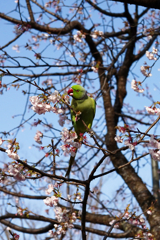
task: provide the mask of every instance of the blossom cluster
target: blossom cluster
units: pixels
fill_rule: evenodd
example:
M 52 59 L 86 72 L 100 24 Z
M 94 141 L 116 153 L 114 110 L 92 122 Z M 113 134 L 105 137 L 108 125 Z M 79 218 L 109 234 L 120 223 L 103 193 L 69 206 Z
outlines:
M 50 192 L 54 192 L 54 194 L 56 194 L 43 200 L 46 205 L 50 207 L 54 207 L 55 218 L 56 218 L 59 224 L 54 224 L 55 232 L 54 232 L 51 230 L 49 231 L 50 237 L 54 237 L 55 238 L 60 234 L 62 233 L 65 234 L 68 228 L 73 228 L 73 224 L 76 220 L 77 218 L 76 213 L 70 210 L 68 210 L 59 206 L 58 207 L 59 197 L 61 195 L 59 191 L 59 184 L 55 183 L 54 185 L 49 183 L 48 188 L 45 192 L 48 194 L 52 193 Z
M 63 128 L 62 132 L 61 133 L 62 137 L 61 138 L 64 143 L 61 147 L 61 148 L 64 152 L 64 155 L 67 156 L 69 154 L 71 154 L 71 156 L 75 156 L 76 152 L 76 149 L 79 148 L 80 148 L 81 144 L 78 142 L 73 141 L 78 137 L 76 133 L 77 132 L 71 131 L 70 132 L 67 128 Z
M 138 216 L 133 215 L 133 213 L 130 213 L 127 209 L 124 214 L 119 216 L 121 218 L 114 219 L 109 222 L 110 225 L 113 225 L 114 228 L 119 228 L 119 224 L 118 219 L 121 219 L 123 217 L 125 220 L 126 221 L 131 224 L 136 226 L 142 229 L 142 231 L 138 231 L 140 232 L 136 235 L 134 240 L 141 238 L 148 240 L 153 240 L 153 236 L 148 230 L 147 232 L 146 222 L 142 215 Z M 147 214 L 151 215 L 152 213 L 152 212 L 149 208 L 147 211 Z
M 15 178 L 15 180 L 19 181 L 23 181 L 25 180 L 25 176 L 26 174 L 24 168 L 22 164 L 19 164 L 15 162 L 12 163 L 4 164 L 4 168 L 2 169 L 3 173 L 8 172 L 11 176 Z M 0 176 L 0 181 L 1 183 L 5 183 L 9 180 L 4 179 L 6 178 L 2 176 L 1 178 Z
M 160 116 L 160 108 L 156 108 L 155 106 L 151 107 L 147 107 L 146 105 L 146 111 L 150 114 L 154 115 L 155 114 L 159 116 Z
M 123 138 L 127 137 L 127 138 L 124 142 L 125 145 L 129 147 L 129 149 L 134 150 L 136 145 L 137 145 L 137 144 L 136 140 L 135 143 L 130 135 L 129 136 L 127 135 L 123 137 L 118 135 L 116 135 L 114 139 L 115 139 L 116 142 L 121 143 L 123 142 Z M 119 130 L 119 132 L 124 134 L 124 133 L 128 132 L 129 128 L 130 127 L 126 124 L 125 123 L 124 127 L 119 126 L 115 127 Z
M 18 35 L 24 32 L 29 30 L 29 29 L 32 27 L 28 24 L 24 26 L 23 24 L 23 26 L 19 24 L 17 24 L 17 26 L 16 24 L 14 28 L 14 32 L 17 36 Z
M 42 144 L 41 138 L 43 137 L 43 133 L 37 130 L 36 134 L 34 138 L 34 139 L 37 143 Z
M 8 149 L 6 151 L 7 154 L 9 158 L 14 159 L 12 160 L 16 160 L 20 159 L 19 155 L 17 153 L 17 149 L 19 149 L 19 146 L 18 143 L 15 142 L 12 147 L 12 144 L 8 144 L 7 148 L 8 147 Z M 15 151 L 14 149 L 14 145 L 17 145 L 18 145 L 18 147 L 16 146 L 15 147 Z
M 149 149 L 149 153 L 150 153 L 153 160 L 160 161 L 160 143 L 156 140 L 155 140 L 153 135 L 152 135 L 149 141 L 148 147 L 155 148 L 153 149 Z
M 104 35 L 102 31 L 97 30 L 93 30 L 95 31 L 91 33 L 91 37 L 95 39 L 96 39 L 100 36 L 103 36 Z
M 99 62 L 92 61 L 91 65 L 92 64 L 91 70 L 92 69 L 96 74 L 98 72 L 99 64 Z
M 133 79 L 131 83 L 131 87 L 133 90 L 137 92 L 142 93 L 144 92 L 144 89 L 140 88 L 141 86 L 141 82 L 137 81 Z
M 54 224 L 55 232 L 54 232 L 51 230 L 49 231 L 50 237 L 54 237 L 54 239 L 57 239 L 57 236 L 61 234 L 66 234 L 67 229 L 70 228 L 70 229 L 74 227 L 73 223 L 76 221 L 77 217 L 75 212 L 70 212 L 72 211 L 65 209 L 67 208 L 62 209 L 61 207 L 55 207 L 54 212 L 55 212 L 55 216 L 57 220 L 60 224 L 58 225 L 59 224 Z
M 41 95 L 43 96 L 32 96 L 30 97 L 30 101 L 32 105 L 31 109 L 40 115 L 43 114 L 47 113 L 45 112 L 50 112 L 52 111 L 54 113 L 59 114 L 59 118 L 58 123 L 59 121 L 60 126 L 63 126 L 67 117 L 68 116 L 64 115 L 65 111 L 66 110 L 61 107 L 58 106 L 60 106 L 59 103 L 69 103 L 69 96 L 65 95 L 63 96 L 63 100 L 62 98 L 58 92 L 58 91 L 54 90 L 56 91 L 53 93 L 48 97 Z M 52 102 L 54 105 L 53 107 L 51 104 Z
M 76 42 L 78 42 L 82 43 L 83 42 L 83 38 L 87 37 L 85 36 L 86 35 L 81 32 L 82 31 L 77 31 L 77 35 L 76 33 L 73 37 Z
M 151 77 L 152 75 L 150 71 L 150 67 L 148 66 L 141 66 L 140 71 L 141 69 L 142 74 L 146 77 Z
M 153 48 L 152 52 L 146 51 L 146 55 L 149 60 L 155 60 L 156 62 L 157 59 L 158 58 L 154 56 L 157 55 L 158 51 L 157 49 L 153 47 Z

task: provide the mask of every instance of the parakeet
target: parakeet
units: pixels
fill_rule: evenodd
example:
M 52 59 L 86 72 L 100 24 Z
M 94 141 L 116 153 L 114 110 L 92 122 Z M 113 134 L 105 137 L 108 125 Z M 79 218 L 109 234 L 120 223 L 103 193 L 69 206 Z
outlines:
M 79 139 L 81 132 L 82 134 L 86 132 L 91 128 L 93 120 L 95 115 L 96 109 L 96 103 L 94 99 L 88 96 L 86 91 L 82 86 L 78 85 L 73 85 L 68 91 L 68 95 L 72 96 L 71 109 L 71 119 L 75 130 Z M 75 157 L 76 156 L 72 157 L 72 155 L 69 162 L 69 167 L 67 171 L 66 176 L 68 176 L 70 172 L 72 164 L 73 164 Z

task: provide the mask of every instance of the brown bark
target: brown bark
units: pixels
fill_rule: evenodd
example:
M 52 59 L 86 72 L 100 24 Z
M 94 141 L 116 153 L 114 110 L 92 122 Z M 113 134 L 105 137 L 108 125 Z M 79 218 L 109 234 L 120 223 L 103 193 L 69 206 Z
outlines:
M 116 2 L 128 3 L 134 5 L 132 4 L 142 6 L 149 8 L 151 8 L 160 9 L 160 1 L 158 0 L 151 0 L 153 1 L 149 0 L 119 0 Z M 109 0 L 112 1 L 114 0 Z

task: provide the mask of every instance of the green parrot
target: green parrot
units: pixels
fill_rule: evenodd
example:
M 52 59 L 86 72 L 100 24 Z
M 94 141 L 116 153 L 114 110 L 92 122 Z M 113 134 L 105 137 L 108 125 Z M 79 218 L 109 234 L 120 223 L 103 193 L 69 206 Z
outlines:
M 91 128 L 93 120 L 95 115 L 96 109 L 96 104 L 95 100 L 87 95 L 87 92 L 82 86 L 78 85 L 73 85 L 68 91 L 68 95 L 71 96 L 72 96 L 71 109 L 71 118 L 76 134 L 77 132 L 78 138 L 80 138 L 80 134 L 84 134 L 86 132 Z M 69 162 L 69 166 L 67 172 L 65 176 L 69 176 L 73 162 L 74 162 L 75 156 L 73 158 L 72 155 Z

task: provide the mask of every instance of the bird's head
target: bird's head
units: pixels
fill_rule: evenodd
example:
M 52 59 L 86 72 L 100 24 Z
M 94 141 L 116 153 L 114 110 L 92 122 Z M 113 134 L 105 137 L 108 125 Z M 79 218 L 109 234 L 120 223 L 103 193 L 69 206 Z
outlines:
M 79 100 L 83 99 L 86 95 L 86 91 L 82 86 L 78 85 L 73 85 L 68 91 L 68 95 L 72 96 L 73 98 Z

